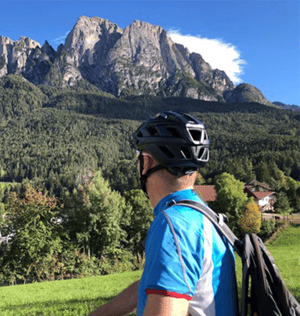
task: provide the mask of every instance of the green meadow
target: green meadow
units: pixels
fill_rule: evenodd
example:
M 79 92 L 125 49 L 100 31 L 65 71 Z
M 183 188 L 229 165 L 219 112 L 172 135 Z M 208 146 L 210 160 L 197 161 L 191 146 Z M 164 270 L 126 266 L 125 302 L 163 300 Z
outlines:
M 86 315 L 97 307 L 109 301 L 118 293 L 141 276 L 142 271 L 137 271 L 118 274 L 86 278 L 21 285 L 5 287 L 0 287 L 0 314 L 3 316 L 26 316 L 49 315 L 77 316 Z M 267 246 L 272 254 L 284 280 L 287 286 L 295 297 L 300 301 L 300 234 L 300 226 L 292 225 L 285 230 L 281 232 L 276 240 L 271 244 Z M 241 261 L 237 258 L 237 275 L 240 287 L 241 271 Z
M 0 316 L 23 316 L 27 315 L 34 316 L 43 315 L 48 316 L 52 315 L 73 316 L 86 315 L 97 307 L 112 299 L 116 294 L 140 277 L 142 271 L 131 272 L 109 275 L 105 276 L 89 277 L 81 279 L 77 279 L 38 283 L 4 287 L 0 287 Z

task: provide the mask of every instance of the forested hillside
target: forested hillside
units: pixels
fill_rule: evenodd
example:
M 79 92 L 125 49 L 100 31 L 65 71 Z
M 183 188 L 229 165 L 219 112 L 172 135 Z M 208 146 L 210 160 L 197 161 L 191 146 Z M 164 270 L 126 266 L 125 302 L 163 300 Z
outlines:
M 217 174 L 228 171 L 244 182 L 256 177 L 259 181 L 266 181 L 274 186 L 279 177 L 279 169 L 287 176 L 300 181 L 300 113 L 286 111 L 255 103 L 228 103 L 208 102 L 183 98 L 160 98 L 152 96 L 133 96 L 120 99 L 101 91 L 84 81 L 71 89 L 60 89 L 44 86 L 37 87 L 18 76 L 7 76 L 0 81 L 0 136 L 0 171 L 0 181 L 9 182 L 20 182 L 25 178 L 37 180 L 49 189 L 51 194 L 59 194 L 64 187 L 71 189 L 80 173 L 87 169 L 95 169 L 102 168 L 104 176 L 108 178 L 112 187 L 121 191 L 137 187 L 137 181 L 134 151 L 131 145 L 131 135 L 141 121 L 162 111 L 170 109 L 178 109 L 191 113 L 204 122 L 207 128 L 211 144 L 210 162 L 201 172 L 205 179 L 213 178 Z

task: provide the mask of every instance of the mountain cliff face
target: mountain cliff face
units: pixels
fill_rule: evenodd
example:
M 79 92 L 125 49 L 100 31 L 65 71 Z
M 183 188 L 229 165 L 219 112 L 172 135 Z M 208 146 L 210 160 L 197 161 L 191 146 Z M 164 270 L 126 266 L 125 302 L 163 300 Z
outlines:
M 6 37 L 0 36 L 0 75 L 1 77 L 9 73 L 22 74 L 26 71 L 26 67 L 28 64 L 28 59 L 32 58 L 31 56 L 35 49 L 40 47 L 39 43 L 26 37 L 22 37 L 17 41 L 13 41 Z
M 62 87 L 75 85 L 80 79 L 85 79 L 102 90 L 118 96 L 127 95 L 141 95 L 178 96 L 211 101 L 221 101 L 230 100 L 235 87 L 224 71 L 214 69 L 204 60 L 200 54 L 190 53 L 184 46 L 173 43 L 168 34 L 162 27 L 139 21 L 135 21 L 124 29 L 109 21 L 98 17 L 80 17 L 66 39 L 64 45 L 60 45 L 56 52 L 47 42 L 42 46 L 38 43 L 26 37 L 21 37 L 17 42 L 5 37 L 0 37 L 0 77 L 10 74 L 18 73 L 34 84 L 52 85 Z

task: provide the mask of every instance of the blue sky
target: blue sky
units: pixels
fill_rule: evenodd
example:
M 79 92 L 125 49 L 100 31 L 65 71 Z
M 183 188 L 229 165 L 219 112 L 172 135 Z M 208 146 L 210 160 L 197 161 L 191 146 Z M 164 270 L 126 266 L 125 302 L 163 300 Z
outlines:
M 83 15 L 89 17 L 98 16 L 109 20 L 124 28 L 135 20 L 139 20 L 162 26 L 166 30 L 170 32 L 173 41 L 182 43 L 192 51 L 200 53 L 213 67 L 224 70 L 236 84 L 244 82 L 249 83 L 259 88 L 268 100 L 300 105 L 300 2 L 296 0 L 224 0 L 214 1 L 198 0 L 188 1 L 182 0 L 122 1 L 100 1 L 40 0 L 30 1 L 0 0 L 1 15 L 0 22 L 0 35 L 6 36 L 17 41 L 21 35 L 27 36 L 42 44 L 47 40 L 55 49 L 60 42 L 64 42 L 67 33 L 71 31 L 78 18 Z

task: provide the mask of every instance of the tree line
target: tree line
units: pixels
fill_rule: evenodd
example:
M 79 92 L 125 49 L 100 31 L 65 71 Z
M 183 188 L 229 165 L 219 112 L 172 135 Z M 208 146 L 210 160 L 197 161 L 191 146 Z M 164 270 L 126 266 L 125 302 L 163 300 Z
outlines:
M 47 191 L 43 190 L 37 185 L 27 180 L 21 183 L 19 195 L 11 189 L 5 203 L 0 203 L 0 229 L 2 236 L 9 236 L 9 241 L 0 243 L 0 284 L 5 285 L 65 279 L 133 270 L 142 268 L 144 262 L 142 242 L 146 237 L 148 229 L 153 219 L 152 207 L 142 191 L 134 189 L 121 193 L 112 189 L 100 170 L 96 171 L 87 168 L 81 176 L 72 192 L 65 191 L 60 198 L 49 196 Z M 227 215 L 230 227 L 239 238 L 245 233 L 257 233 L 264 238 L 269 237 L 275 231 L 275 221 L 261 222 L 261 214 L 252 198 L 248 198 L 244 190 L 244 184 L 229 173 L 224 173 L 215 177 L 215 185 L 217 192 L 217 200 L 211 204 L 212 208 Z M 0 187 L 0 199 L 4 194 L 6 189 Z

